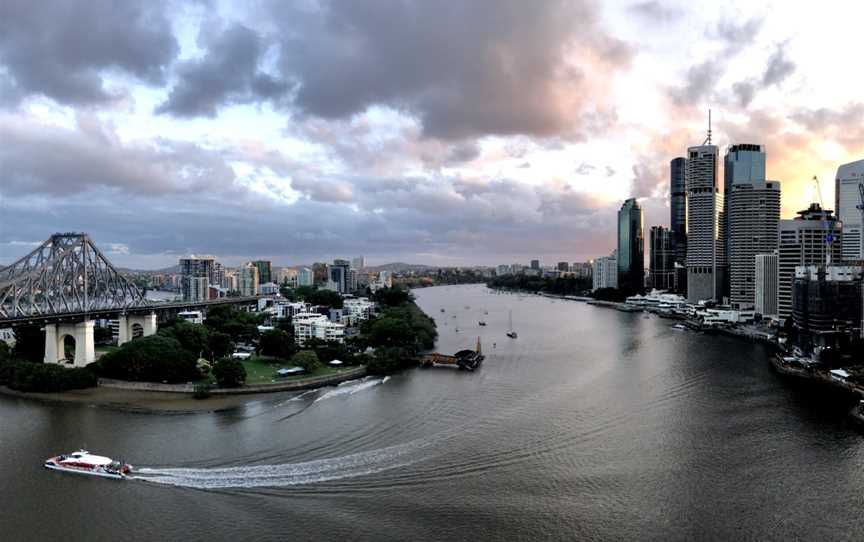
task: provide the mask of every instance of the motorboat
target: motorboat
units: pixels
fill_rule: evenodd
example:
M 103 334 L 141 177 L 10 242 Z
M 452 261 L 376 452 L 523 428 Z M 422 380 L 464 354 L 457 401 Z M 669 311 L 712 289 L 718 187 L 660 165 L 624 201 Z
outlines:
M 676 330 L 685 331 L 689 330 L 689 329 L 686 325 L 678 323 L 671 326 L 671 328 Z
M 485 321 L 479 321 L 478 324 L 480 326 L 485 326 L 487 325 Z
M 44 467 L 52 470 L 117 479 L 124 479 L 131 474 L 132 466 L 123 462 L 106 457 L 92 454 L 84 449 L 68 454 L 62 454 L 45 460 Z

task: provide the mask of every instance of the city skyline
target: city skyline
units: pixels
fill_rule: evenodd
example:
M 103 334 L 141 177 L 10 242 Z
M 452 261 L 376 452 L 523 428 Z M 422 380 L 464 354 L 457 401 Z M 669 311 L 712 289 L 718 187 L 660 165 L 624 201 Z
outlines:
M 636 197 L 645 212 L 645 226 L 669 225 L 669 161 L 702 140 L 711 108 L 715 143 L 723 154 L 731 144 L 754 143 L 766 150 L 769 177 L 783 183 L 783 219 L 817 201 L 810 178 L 820 176 L 824 202 L 833 202 L 836 168 L 864 155 L 864 106 L 858 94 L 864 74 L 843 69 L 823 60 L 856 48 L 859 4 L 814 11 L 805 6 L 734 2 L 708 6 L 650 2 L 561 2 L 537 10 L 525 3 L 480 2 L 432 8 L 424 3 L 287 5 L 265 2 L 252 7 L 154 2 L 144 7 L 54 2 L 5 2 L 0 10 L 0 122 L 2 182 L 0 186 L 0 263 L 10 263 L 55 231 L 87 231 L 119 266 L 141 269 L 164 268 L 191 253 L 215 254 L 229 266 L 260 258 L 282 263 L 327 261 L 340 254 L 365 254 L 371 262 L 401 261 L 445 266 L 492 265 L 508 260 L 585 261 L 610 252 L 616 233 L 609 228 L 622 201 Z M 71 31 L 91 35 L 91 41 L 63 40 Z

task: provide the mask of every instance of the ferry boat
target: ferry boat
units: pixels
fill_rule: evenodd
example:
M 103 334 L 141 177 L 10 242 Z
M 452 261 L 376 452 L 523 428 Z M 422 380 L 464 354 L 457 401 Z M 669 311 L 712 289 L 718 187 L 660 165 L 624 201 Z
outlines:
M 72 453 L 59 455 L 45 460 L 44 467 L 49 469 L 67 472 L 118 479 L 124 479 L 131 474 L 131 465 L 102 456 L 94 455 L 85 450 L 80 450 Z

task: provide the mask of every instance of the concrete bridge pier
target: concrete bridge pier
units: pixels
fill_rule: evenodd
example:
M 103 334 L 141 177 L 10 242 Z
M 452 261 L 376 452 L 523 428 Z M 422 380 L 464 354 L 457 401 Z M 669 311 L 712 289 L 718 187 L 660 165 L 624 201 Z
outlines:
M 83 367 L 95 361 L 94 328 L 94 323 L 91 319 L 75 323 L 46 324 L 44 328 L 45 332 L 45 354 L 44 363 L 62 364 L 66 366 Z M 66 337 L 71 337 L 75 343 L 74 360 L 66 360 L 65 343 Z
M 139 315 L 134 315 L 121 314 L 119 318 L 118 345 L 119 346 L 137 337 L 154 335 L 157 330 L 157 316 L 155 312 L 149 314 Z

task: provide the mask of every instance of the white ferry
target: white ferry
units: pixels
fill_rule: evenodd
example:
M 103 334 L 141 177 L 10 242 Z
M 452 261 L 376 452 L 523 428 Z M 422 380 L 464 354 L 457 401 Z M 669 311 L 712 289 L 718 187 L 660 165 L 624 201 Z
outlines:
M 94 455 L 85 450 L 80 450 L 72 453 L 56 456 L 45 460 L 44 466 L 49 469 L 67 472 L 119 479 L 124 479 L 131 474 L 131 465 L 102 456 Z

